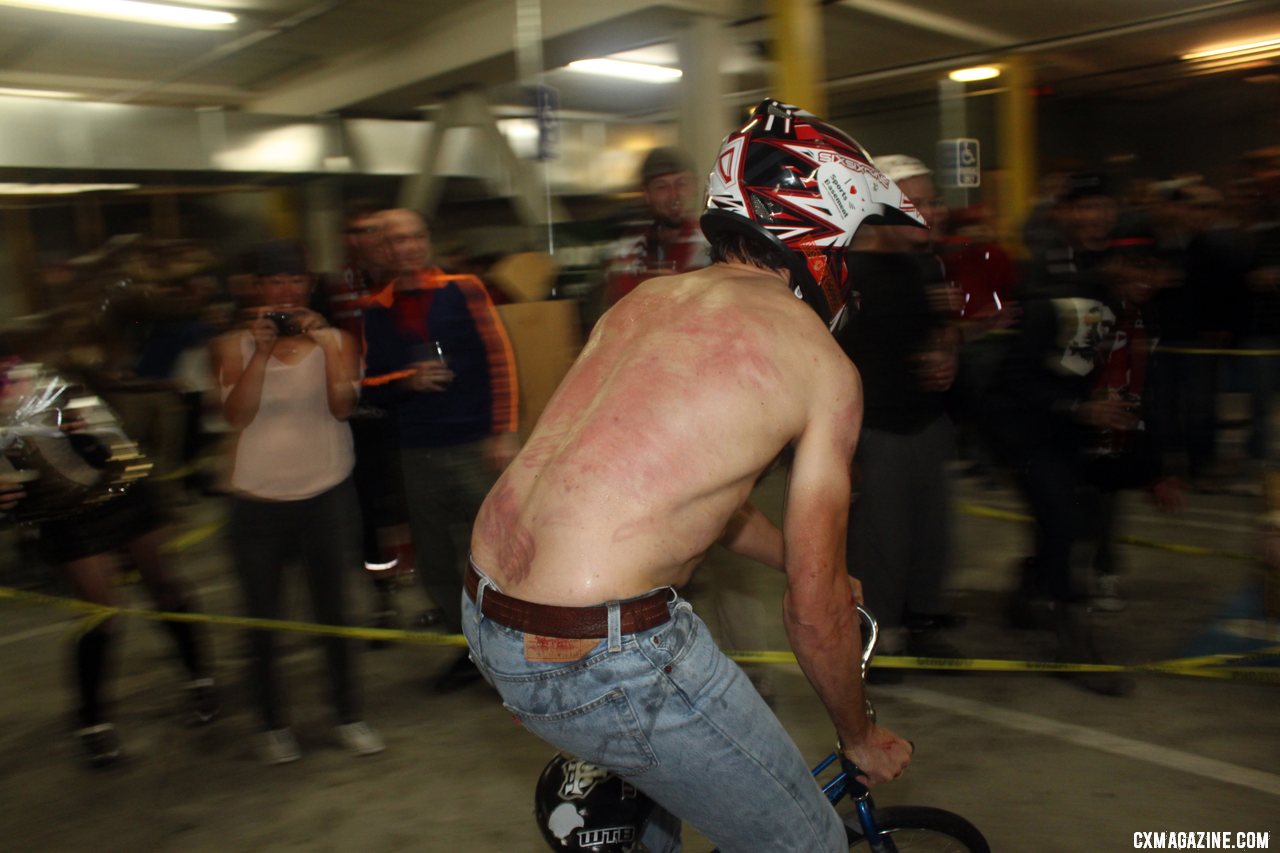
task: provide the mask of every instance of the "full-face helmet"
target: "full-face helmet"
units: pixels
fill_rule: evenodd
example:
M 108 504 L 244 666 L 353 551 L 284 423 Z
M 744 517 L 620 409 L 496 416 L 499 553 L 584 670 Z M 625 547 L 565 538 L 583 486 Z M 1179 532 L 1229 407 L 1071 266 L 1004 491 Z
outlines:
M 593 853 L 630 853 L 637 850 L 642 829 L 654 807 L 653 801 L 628 782 L 596 765 L 558 753 L 546 766 L 537 783 L 535 798 L 535 812 L 540 831 L 553 851 L 589 851 Z
M 706 209 L 700 221 L 704 233 L 713 243 L 717 235 L 732 231 L 759 236 L 786 253 L 795 295 L 807 302 L 833 331 L 841 323 L 851 286 L 846 253 L 857 230 L 864 223 L 928 227 L 910 199 L 874 166 L 867 151 L 847 134 L 798 108 L 768 98 L 758 106 L 745 126 L 725 139 L 710 175 Z

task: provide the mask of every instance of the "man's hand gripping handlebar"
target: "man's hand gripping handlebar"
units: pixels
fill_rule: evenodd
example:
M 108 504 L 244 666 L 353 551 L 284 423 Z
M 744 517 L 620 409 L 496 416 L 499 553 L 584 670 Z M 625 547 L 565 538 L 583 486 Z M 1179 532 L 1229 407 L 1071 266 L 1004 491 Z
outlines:
M 914 744 L 898 736 L 888 729 L 877 726 L 875 710 L 870 700 L 865 699 L 868 726 L 864 737 L 859 743 L 846 743 L 839 741 L 837 751 L 848 776 L 868 787 L 897 778 L 905 771 L 914 752 Z M 866 627 L 861 658 L 860 677 L 865 678 L 879 635 L 878 624 L 874 616 L 860 603 L 857 607 L 860 618 Z

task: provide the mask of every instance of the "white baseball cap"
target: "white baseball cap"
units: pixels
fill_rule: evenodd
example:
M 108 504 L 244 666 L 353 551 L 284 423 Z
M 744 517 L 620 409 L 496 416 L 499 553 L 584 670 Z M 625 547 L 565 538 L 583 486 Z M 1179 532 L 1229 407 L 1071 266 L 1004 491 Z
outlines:
M 896 183 L 909 178 L 933 174 L 931 170 L 919 159 L 903 154 L 893 154 L 874 158 L 873 163 L 878 170 L 891 180 Z

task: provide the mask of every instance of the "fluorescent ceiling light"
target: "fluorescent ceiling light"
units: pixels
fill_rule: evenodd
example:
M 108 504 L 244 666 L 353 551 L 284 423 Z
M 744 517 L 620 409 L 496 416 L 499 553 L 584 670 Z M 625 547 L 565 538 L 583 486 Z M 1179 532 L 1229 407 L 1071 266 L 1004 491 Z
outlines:
M 1268 60 L 1280 55 L 1280 45 L 1268 51 L 1236 57 L 1225 57 L 1212 60 L 1196 62 L 1192 68 L 1198 69 L 1209 68 L 1234 68 L 1256 64 L 1266 65 Z
M 1210 61 L 1199 61 L 1189 66 L 1186 73 L 1195 74 L 1215 73 L 1225 71 L 1235 71 L 1253 68 L 1266 68 L 1272 65 L 1271 60 L 1280 56 L 1280 46 L 1270 51 L 1244 56 L 1222 58 Z
M 572 61 L 566 68 L 573 71 L 594 74 L 650 83 L 661 83 L 672 82 L 682 77 L 682 72 L 679 68 L 601 58 Z
M 1246 43 L 1240 43 L 1216 48 L 1212 48 L 1185 54 L 1180 57 L 1183 61 L 1195 61 L 1239 56 L 1243 58 L 1261 52 L 1280 48 L 1280 37 L 1275 37 L 1264 40 Z
M 949 73 L 949 78 L 954 81 L 959 82 L 972 82 L 991 79 L 999 76 L 1001 72 L 997 67 L 984 66 L 982 67 L 974 67 L 956 70 Z
M 24 97 L 64 99 L 81 97 L 77 93 L 61 91 L 19 88 L 0 87 L 0 96 L 9 96 Z
M 81 15 L 148 24 L 203 29 L 216 29 L 230 27 L 237 22 L 236 16 L 226 12 L 207 9 L 167 5 L 133 0 L 0 0 L 0 5 L 37 10 Z
M 42 184 L 20 183 L 0 183 L 0 195 L 61 195 L 100 191 L 118 191 L 139 189 L 139 184 Z

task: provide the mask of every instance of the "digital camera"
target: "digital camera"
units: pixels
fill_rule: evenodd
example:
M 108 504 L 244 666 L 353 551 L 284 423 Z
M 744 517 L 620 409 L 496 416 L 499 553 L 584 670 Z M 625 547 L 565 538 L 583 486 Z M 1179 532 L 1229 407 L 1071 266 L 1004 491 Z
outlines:
M 285 311 L 269 311 L 264 313 L 264 317 L 275 324 L 277 330 L 277 334 L 282 337 L 301 335 L 301 329 L 298 322 L 293 313 Z

